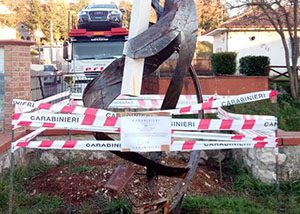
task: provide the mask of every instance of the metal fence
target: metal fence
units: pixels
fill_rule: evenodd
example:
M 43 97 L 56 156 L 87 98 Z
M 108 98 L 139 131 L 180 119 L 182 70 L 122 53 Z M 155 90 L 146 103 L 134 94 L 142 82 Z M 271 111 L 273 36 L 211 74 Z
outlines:
M 31 88 L 32 100 L 36 101 L 37 100 L 43 99 L 51 96 L 65 91 L 70 90 L 73 95 L 78 97 L 78 99 L 81 99 L 82 93 L 87 84 L 99 74 L 99 72 L 90 72 L 86 73 L 82 72 L 83 73 L 69 73 L 58 75 L 49 75 L 37 74 L 31 75 Z
M 32 100 L 35 101 L 43 99 L 51 96 L 65 91 L 70 90 L 72 99 L 78 99 L 78 100 L 82 99 L 82 95 L 85 88 L 87 84 L 97 76 L 100 72 L 83 72 L 81 73 L 67 73 L 60 75 L 44 75 L 40 73 L 36 73 L 31 75 L 31 88 Z M 155 72 L 147 77 L 143 78 L 142 93 L 145 94 L 157 94 L 159 91 L 159 72 Z

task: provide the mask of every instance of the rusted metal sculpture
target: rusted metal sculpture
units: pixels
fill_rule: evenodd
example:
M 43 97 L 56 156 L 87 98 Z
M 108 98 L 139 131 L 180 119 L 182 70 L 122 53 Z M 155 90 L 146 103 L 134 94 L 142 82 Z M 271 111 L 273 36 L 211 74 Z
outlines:
M 188 70 L 193 78 L 198 97 L 198 102 L 202 102 L 201 89 L 195 72 L 190 66 L 196 45 L 198 24 L 195 6 L 193 0 L 166 0 L 163 9 L 159 4 L 159 0 L 152 0 L 152 5 L 155 10 L 159 18 L 156 24 L 152 25 L 148 30 L 128 41 L 128 43 L 126 55 L 132 58 L 145 58 L 144 72 L 143 75 L 147 76 L 154 72 L 158 67 L 176 51 L 179 51 L 179 57 L 174 73 L 163 102 L 161 109 L 175 109 L 183 86 L 183 79 Z M 180 202 L 186 190 L 188 184 L 194 174 L 200 159 L 199 152 L 196 151 L 191 153 L 189 162 L 187 167 L 183 168 L 163 165 L 159 163 L 160 157 L 160 152 L 150 153 L 150 159 L 138 153 L 130 152 L 115 152 L 113 153 L 127 160 L 147 167 L 147 177 L 151 178 L 159 175 L 174 176 L 183 178 L 182 184 L 178 185 L 173 193 L 170 207 L 170 211 L 177 213 L 180 206 Z M 116 60 L 107 67 L 101 74 L 88 84 L 84 92 L 83 99 L 85 106 L 106 109 L 117 96 L 120 95 L 122 76 L 125 56 Z M 112 139 L 104 133 L 96 133 L 96 138 L 100 140 L 107 139 Z

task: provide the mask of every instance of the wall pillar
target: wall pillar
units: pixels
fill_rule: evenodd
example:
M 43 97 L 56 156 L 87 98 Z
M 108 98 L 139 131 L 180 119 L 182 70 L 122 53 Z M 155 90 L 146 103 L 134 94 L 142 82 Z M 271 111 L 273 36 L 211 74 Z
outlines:
M 0 121 L 3 125 L 4 132 L 7 133 L 11 132 L 11 117 L 14 111 L 12 102 L 13 98 L 31 100 L 31 79 L 30 66 L 31 62 L 30 47 L 35 44 L 35 42 L 22 40 L 0 40 L 0 47 L 4 52 L 4 121 Z

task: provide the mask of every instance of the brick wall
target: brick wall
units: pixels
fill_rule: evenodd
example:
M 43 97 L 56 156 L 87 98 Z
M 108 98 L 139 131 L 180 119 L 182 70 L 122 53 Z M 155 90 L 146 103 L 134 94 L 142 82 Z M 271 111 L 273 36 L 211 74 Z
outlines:
M 252 76 L 254 77 L 248 76 L 200 76 L 199 78 L 202 89 L 203 94 L 215 94 L 215 93 L 223 95 L 233 95 L 252 92 L 259 91 L 268 90 L 269 86 L 269 80 L 267 76 Z M 191 78 L 187 76 L 184 80 L 182 94 L 195 94 L 194 86 Z M 161 77 L 159 81 L 159 94 L 165 94 L 167 90 L 171 77 Z
M 158 94 L 159 92 L 159 77 L 155 75 L 153 75 L 143 78 L 141 93 L 142 94 Z
M 4 96 L 5 103 L 5 107 L 4 132 L 11 132 L 11 118 L 13 111 L 12 99 L 15 98 L 31 100 L 30 66 L 31 62 L 30 50 L 30 46 L 34 44 L 34 42 L 18 40 L 0 40 L 0 45 L 4 50 L 4 80 L 5 84 L 4 86 L 5 98 Z

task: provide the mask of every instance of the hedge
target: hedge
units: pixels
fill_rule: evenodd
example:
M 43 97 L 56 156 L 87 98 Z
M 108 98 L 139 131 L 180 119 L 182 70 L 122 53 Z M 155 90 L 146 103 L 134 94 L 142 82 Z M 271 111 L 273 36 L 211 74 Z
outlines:
M 270 65 L 270 61 L 269 57 L 265 56 L 248 56 L 240 58 L 239 63 L 239 72 L 248 76 L 266 76 L 268 75 L 268 71 L 265 68 Z
M 222 52 L 220 53 L 216 53 L 212 54 L 212 69 L 215 74 L 233 74 L 236 72 L 236 68 L 237 64 L 236 63 L 236 59 L 237 53 L 235 52 Z

